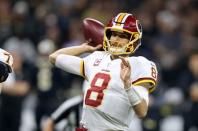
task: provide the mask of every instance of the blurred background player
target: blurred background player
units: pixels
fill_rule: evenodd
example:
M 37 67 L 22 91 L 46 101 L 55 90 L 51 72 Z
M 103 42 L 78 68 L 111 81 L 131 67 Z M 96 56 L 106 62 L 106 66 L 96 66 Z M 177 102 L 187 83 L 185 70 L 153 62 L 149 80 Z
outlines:
M 35 107 L 35 116 L 37 128 L 37 131 L 41 131 L 42 129 L 43 121 L 48 118 L 51 114 L 61 103 L 68 97 L 63 94 L 67 92 L 71 85 L 70 85 L 73 78 L 72 76 L 56 68 L 48 61 L 48 57 L 50 53 L 54 52 L 55 48 L 55 44 L 52 40 L 48 39 L 44 39 L 38 44 L 38 48 L 39 54 L 38 59 L 36 60 L 35 81 L 35 85 L 37 93 L 37 103 Z
M 145 117 L 147 113 L 149 100 L 149 92 L 151 92 L 155 89 L 157 77 L 157 70 L 154 63 L 143 57 L 130 57 L 141 44 L 142 32 L 141 26 L 139 22 L 132 14 L 126 13 L 120 13 L 111 19 L 105 28 L 103 47 L 105 51 L 95 51 L 102 47 L 102 44 L 95 47 L 91 46 L 85 43 L 79 46 L 75 46 L 58 50 L 50 55 L 50 61 L 58 67 L 68 72 L 83 76 L 88 81 L 89 85 L 85 92 L 81 125 L 83 127 L 78 129 L 80 130 L 87 129 L 91 131 L 114 130 L 129 130 L 129 125 L 135 114 L 140 118 Z M 92 54 L 84 58 L 76 57 L 86 52 L 93 52 Z
M 79 126 L 79 120 L 81 117 L 82 110 L 83 98 L 83 93 L 81 95 L 78 95 L 66 100 L 66 101 L 59 106 L 51 115 L 46 121 L 44 125 L 43 131 L 55 131 L 53 130 L 57 129 L 58 123 L 59 125 L 62 121 L 66 120 L 66 123 L 63 128 L 65 128 L 65 130 L 73 130 L 77 127 Z M 84 91 L 87 87 L 89 85 L 87 81 L 85 79 L 82 86 L 83 90 Z M 74 113 L 74 118 L 70 120 L 69 117 L 72 114 L 70 113 Z M 63 130 L 62 128 L 59 130 Z
M 63 103 L 52 113 L 51 117 L 49 117 L 44 125 L 43 131 L 53 131 L 57 129 L 58 127 L 56 126 L 64 120 L 67 120 L 64 123 L 64 127 L 63 125 L 62 129 L 58 128 L 61 130 L 65 130 L 67 131 L 72 130 L 79 126 L 79 120 L 82 108 L 83 97 L 82 95 L 78 95 L 78 96 L 73 97 L 67 100 Z M 69 117 L 73 112 L 74 115 L 72 119 L 71 121 Z
M 7 77 L 8 79 L 9 73 L 13 72 L 12 71 L 13 61 L 13 58 L 11 54 L 6 51 L 2 49 L 0 49 L 0 84 L 1 82 L 0 87 L 0 92 L 3 85 L 2 82 L 6 81 Z
M 20 120 L 23 107 L 22 105 L 26 95 L 29 93 L 32 84 L 30 84 L 32 77 L 31 73 L 27 71 L 30 71 L 30 68 L 24 68 L 23 63 L 21 56 L 21 55 L 19 52 L 8 50 L 10 54 L 12 54 L 14 60 L 13 67 L 13 72 L 9 75 L 7 80 L 3 83 L 2 94 L 1 94 L 0 119 L 0 130 L 13 131 L 17 131 L 19 130 L 21 121 Z

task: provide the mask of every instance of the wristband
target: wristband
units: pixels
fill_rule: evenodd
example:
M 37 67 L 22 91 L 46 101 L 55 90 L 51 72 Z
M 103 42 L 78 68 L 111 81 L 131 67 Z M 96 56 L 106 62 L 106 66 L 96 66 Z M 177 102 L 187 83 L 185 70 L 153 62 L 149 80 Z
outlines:
M 126 89 L 128 90 L 125 90 L 127 94 L 129 101 L 132 106 L 134 106 L 140 103 L 142 99 L 138 93 L 137 93 L 133 87 L 132 85 L 131 88 Z

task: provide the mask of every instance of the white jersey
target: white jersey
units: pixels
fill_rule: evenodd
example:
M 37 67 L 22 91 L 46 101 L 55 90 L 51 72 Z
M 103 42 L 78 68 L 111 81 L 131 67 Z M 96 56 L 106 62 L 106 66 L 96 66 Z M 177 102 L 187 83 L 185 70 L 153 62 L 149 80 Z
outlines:
M 111 60 L 109 53 L 96 51 L 90 55 L 85 58 L 80 62 L 81 68 L 80 72 L 87 80 L 89 84 L 85 91 L 84 99 L 83 112 L 81 123 L 83 125 L 90 131 L 95 131 L 116 130 L 128 130 L 129 125 L 133 118 L 135 114 L 126 94 L 124 87 L 123 82 L 120 77 L 121 61 L 120 59 Z M 139 56 L 140 57 L 128 57 L 131 67 L 131 81 L 133 85 L 137 85 L 146 82 L 151 83 L 151 88 L 148 90 L 151 91 L 155 88 L 157 76 L 157 72 L 155 64 L 143 57 Z M 139 87 L 134 89 L 138 92 L 141 97 L 145 99 L 148 104 L 148 93 L 147 89 L 143 87 L 137 86 Z M 56 66 L 60 67 L 60 63 L 56 62 Z

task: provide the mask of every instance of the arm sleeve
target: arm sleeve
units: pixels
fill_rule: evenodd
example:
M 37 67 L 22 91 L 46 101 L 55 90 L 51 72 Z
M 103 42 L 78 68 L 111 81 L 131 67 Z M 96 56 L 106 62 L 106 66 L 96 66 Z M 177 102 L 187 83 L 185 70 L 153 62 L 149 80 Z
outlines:
M 151 92 L 156 89 L 155 88 L 156 86 L 158 73 L 157 70 L 155 63 L 154 63 L 151 61 L 150 61 L 143 57 L 138 57 L 137 62 L 134 64 L 132 64 L 132 69 L 134 69 L 132 80 L 132 84 L 136 86 L 136 85 L 140 85 L 144 83 L 149 83 L 150 85 L 150 87 L 148 87 L 150 93 Z
M 56 59 L 55 66 L 65 71 L 73 74 L 80 75 L 84 77 L 84 63 L 83 59 L 75 56 L 65 55 L 66 54 L 61 54 L 59 55 L 58 55 Z
M 133 86 L 133 87 L 140 97 L 144 99 L 146 102 L 148 106 L 149 100 L 149 94 L 148 89 L 144 88 L 146 87 L 140 86 Z

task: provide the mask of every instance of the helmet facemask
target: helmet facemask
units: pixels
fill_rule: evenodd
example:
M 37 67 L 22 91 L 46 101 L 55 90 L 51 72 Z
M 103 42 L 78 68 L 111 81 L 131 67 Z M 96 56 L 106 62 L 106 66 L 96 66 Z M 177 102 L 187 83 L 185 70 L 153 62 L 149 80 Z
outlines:
M 108 30 L 108 27 L 105 31 L 103 47 L 105 51 L 109 52 L 111 54 L 116 55 L 131 54 L 139 47 L 141 42 L 140 41 L 141 35 L 137 32 L 131 32 L 119 30 L 117 30 L 110 28 Z M 114 41 L 114 44 L 110 39 L 110 38 L 112 34 L 112 30 L 114 31 L 121 32 L 125 33 L 129 35 L 129 39 L 128 43 L 121 43 L 118 41 L 119 42 Z

